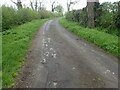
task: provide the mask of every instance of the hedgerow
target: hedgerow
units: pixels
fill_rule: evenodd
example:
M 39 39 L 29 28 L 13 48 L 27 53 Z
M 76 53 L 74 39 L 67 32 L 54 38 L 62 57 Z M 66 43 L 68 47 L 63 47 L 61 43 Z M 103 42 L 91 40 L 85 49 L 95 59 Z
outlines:
M 37 11 L 33 10 L 29 8 L 22 8 L 18 10 L 12 7 L 8 7 L 3 5 L 4 6 L 0 7 L 1 10 L 2 8 L 2 31 L 3 31 L 13 28 L 14 26 L 23 24 L 27 22 L 29 22 L 36 19 L 43 19 L 53 17 L 57 17 L 61 15 L 59 13 L 55 13 L 48 11 L 44 9 Z
M 95 22 L 95 27 L 99 28 L 99 30 L 104 31 L 104 29 L 106 29 L 105 32 L 112 34 L 114 34 L 118 36 L 119 35 L 118 31 L 119 32 L 120 19 L 119 15 L 120 17 L 120 14 L 118 12 L 118 3 L 120 2 L 109 3 L 111 2 L 105 2 L 101 4 L 97 3 L 96 2 L 94 8 L 95 14 L 94 20 Z M 80 22 L 78 23 L 83 26 L 88 27 L 88 19 L 87 8 L 82 8 L 84 9 L 77 10 L 73 10 L 66 13 L 66 19 L 70 21 L 76 22 Z

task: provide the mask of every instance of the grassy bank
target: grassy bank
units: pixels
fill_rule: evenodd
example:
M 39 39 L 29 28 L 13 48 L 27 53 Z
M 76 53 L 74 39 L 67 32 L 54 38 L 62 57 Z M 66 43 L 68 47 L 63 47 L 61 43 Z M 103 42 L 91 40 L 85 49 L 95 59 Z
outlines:
M 119 57 L 120 57 L 120 52 L 119 54 L 118 49 L 120 50 L 118 43 L 118 36 L 116 36 L 103 32 L 99 31 L 95 29 L 91 29 L 82 27 L 77 23 L 69 21 L 68 21 L 65 19 L 61 19 L 60 22 L 60 24 L 68 30 L 85 39 L 93 43 L 102 48 L 108 52 L 113 54 Z
M 2 33 L 0 31 L 0 90 L 2 87 Z
M 45 21 L 50 20 L 48 19 L 44 19 L 42 20 L 36 20 L 22 25 L 6 31 L 4 32 L 3 33 L 2 40 L 3 38 L 2 47 L 3 45 L 3 50 L 2 54 L 3 53 L 2 57 L 3 63 L 2 61 L 2 66 L 3 74 L 2 72 L 3 84 L 2 82 L 3 88 L 6 88 L 14 86 L 14 77 L 19 75 L 18 74 L 17 72 L 21 69 L 20 68 L 22 65 L 25 59 L 25 57 L 27 53 L 28 49 L 31 44 L 31 41 L 33 37 L 40 27 Z

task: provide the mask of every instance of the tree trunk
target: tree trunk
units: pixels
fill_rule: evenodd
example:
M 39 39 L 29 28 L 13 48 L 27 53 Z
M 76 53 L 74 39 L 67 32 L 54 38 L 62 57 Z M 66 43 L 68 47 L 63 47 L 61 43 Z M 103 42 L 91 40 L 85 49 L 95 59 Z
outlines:
M 54 12 L 54 5 L 52 5 L 52 12 Z
M 38 7 L 38 3 L 37 0 L 36 0 L 35 5 L 35 9 L 37 12 Z
M 30 5 L 32 9 L 33 10 L 34 10 L 33 3 L 34 2 L 30 1 Z
M 87 8 L 88 20 L 88 27 L 93 28 L 95 27 L 94 20 L 94 2 L 87 2 Z M 89 1 L 90 0 L 88 0 L 88 1 Z
M 87 7 L 88 21 L 88 27 L 93 28 L 95 27 L 95 12 L 94 8 L 95 6 L 95 2 L 99 2 L 99 0 L 87 0 Z

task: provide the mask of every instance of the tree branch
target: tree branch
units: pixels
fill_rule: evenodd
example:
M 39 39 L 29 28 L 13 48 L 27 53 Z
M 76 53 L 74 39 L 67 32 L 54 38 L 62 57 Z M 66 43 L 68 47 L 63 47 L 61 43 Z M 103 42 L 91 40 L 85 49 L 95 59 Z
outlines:
M 11 0 L 13 3 L 17 5 L 17 3 L 12 0 Z

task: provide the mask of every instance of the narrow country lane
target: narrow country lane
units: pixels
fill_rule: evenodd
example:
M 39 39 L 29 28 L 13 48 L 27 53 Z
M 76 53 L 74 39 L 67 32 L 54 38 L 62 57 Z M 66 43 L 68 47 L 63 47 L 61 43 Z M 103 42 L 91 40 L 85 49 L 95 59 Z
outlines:
M 104 51 L 92 44 L 80 38 L 64 29 L 59 23 L 58 20 L 60 19 L 55 19 L 49 21 L 44 24 L 37 34 L 34 40 L 33 39 L 32 45 L 29 51 L 24 67 L 22 68 L 21 75 L 16 82 L 15 88 L 117 88 L 118 86 L 118 65 L 117 58 L 111 55 L 106 54 Z

